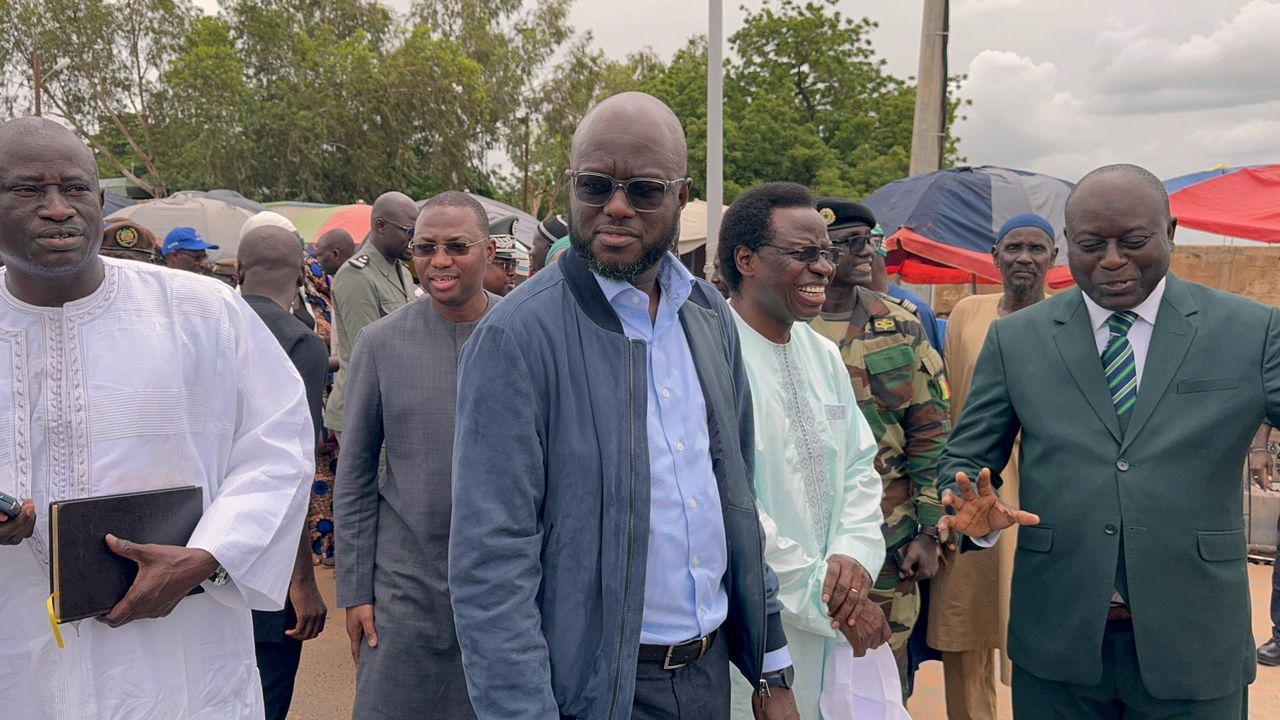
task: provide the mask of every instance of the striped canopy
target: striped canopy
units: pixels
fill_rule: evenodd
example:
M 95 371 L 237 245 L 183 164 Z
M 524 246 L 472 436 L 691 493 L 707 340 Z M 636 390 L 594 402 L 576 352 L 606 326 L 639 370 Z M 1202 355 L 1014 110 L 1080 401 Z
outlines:
M 1073 184 L 1059 178 L 1023 171 L 990 166 L 953 168 L 898 180 L 880 188 L 862 202 L 871 209 L 888 237 L 889 269 L 907 282 L 924 284 L 977 282 L 1000 283 L 1000 276 L 990 256 L 999 229 L 1008 218 L 1032 211 L 1048 219 L 1057 231 L 1055 240 L 1059 246 L 1058 266 L 1050 270 L 1048 281 L 1052 287 L 1064 287 L 1072 282 L 1066 263 L 1064 224 L 1064 204 Z

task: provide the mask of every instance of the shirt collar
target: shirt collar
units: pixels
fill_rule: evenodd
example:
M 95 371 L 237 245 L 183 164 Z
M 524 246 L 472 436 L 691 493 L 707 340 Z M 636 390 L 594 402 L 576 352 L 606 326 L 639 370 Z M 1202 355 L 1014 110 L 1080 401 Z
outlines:
M 658 282 L 665 300 L 678 310 L 689 297 L 696 278 L 675 256 L 668 252 L 662 258 L 658 278 Z M 627 290 L 638 290 L 631 283 L 603 277 L 593 272 L 595 278 L 606 298 L 612 306 Z
M 1166 279 L 1162 278 L 1157 285 L 1144 301 L 1130 310 L 1149 325 L 1154 326 L 1166 285 Z M 1108 319 L 1114 311 L 1103 308 L 1094 301 L 1086 294 L 1082 294 L 1090 318 L 1092 327 L 1096 332 L 1106 324 Z

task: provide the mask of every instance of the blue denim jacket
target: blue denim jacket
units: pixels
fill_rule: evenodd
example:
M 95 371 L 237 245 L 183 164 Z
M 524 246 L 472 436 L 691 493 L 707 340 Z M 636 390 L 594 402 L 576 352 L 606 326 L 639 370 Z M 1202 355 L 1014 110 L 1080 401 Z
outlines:
M 644 599 L 650 496 L 646 419 L 646 348 L 642 341 L 629 339 L 586 264 L 572 252 L 519 287 L 485 317 L 464 350 L 460 365 L 450 556 L 451 598 L 472 702 L 480 720 L 540 719 L 622 720 L 630 716 Z M 758 683 L 765 653 L 785 646 L 775 578 L 763 561 L 763 534 L 756 515 L 752 485 L 753 433 L 750 393 L 729 308 L 711 286 L 700 280 L 680 312 L 705 397 L 713 465 L 721 501 L 729 558 L 725 581 L 730 610 L 721 631 L 733 661 L 753 685 Z

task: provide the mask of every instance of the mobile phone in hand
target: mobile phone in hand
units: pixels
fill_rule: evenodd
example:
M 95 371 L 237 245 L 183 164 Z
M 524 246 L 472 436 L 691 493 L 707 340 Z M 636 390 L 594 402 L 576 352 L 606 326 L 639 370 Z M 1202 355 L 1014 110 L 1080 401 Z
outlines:
M 15 518 L 21 513 L 22 505 L 21 501 L 7 494 L 0 492 L 0 514 L 4 514 L 6 518 L 11 519 Z

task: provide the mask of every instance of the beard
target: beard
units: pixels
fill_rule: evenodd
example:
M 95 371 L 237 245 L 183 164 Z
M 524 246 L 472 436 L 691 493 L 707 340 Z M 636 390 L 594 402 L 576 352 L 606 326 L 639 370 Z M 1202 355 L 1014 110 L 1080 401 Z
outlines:
M 607 263 L 596 256 L 592 250 L 590 238 L 584 238 L 577 230 L 572 213 L 569 219 L 569 226 L 571 246 L 584 261 L 592 272 L 607 279 L 620 281 L 629 283 L 658 264 L 669 250 L 674 247 L 679 235 L 679 212 L 673 215 L 669 225 L 654 244 L 648 244 L 641 240 L 643 251 L 640 257 L 633 262 L 625 264 Z

